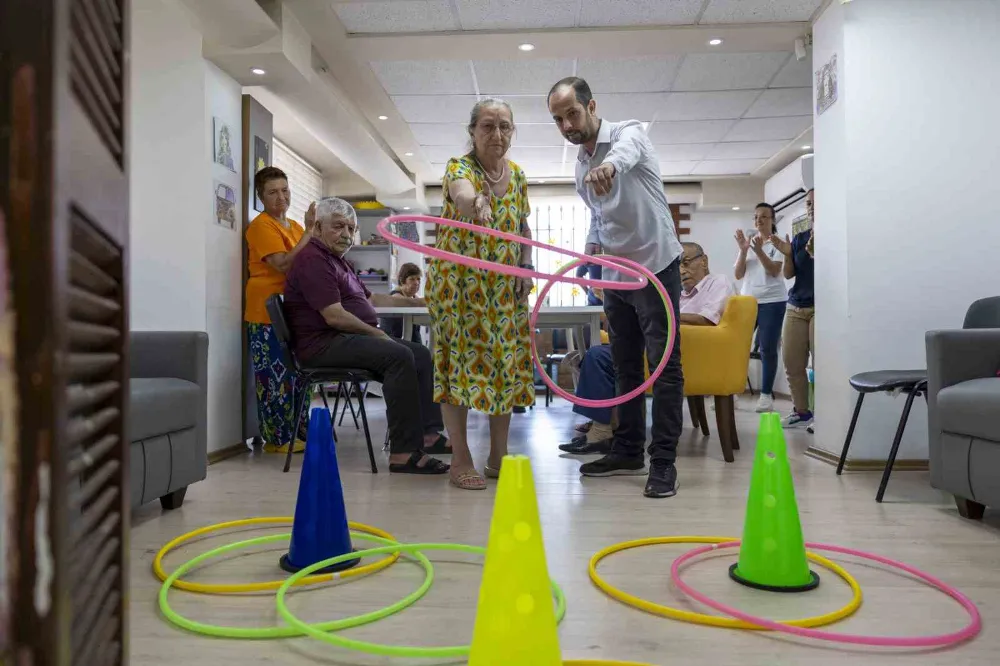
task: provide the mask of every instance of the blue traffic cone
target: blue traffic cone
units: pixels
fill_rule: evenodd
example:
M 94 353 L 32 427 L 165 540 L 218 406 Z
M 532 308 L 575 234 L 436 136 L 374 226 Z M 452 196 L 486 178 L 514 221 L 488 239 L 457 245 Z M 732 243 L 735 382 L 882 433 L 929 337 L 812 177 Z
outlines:
M 331 415 L 326 409 L 316 408 L 311 411 L 306 447 L 300 481 L 289 552 L 281 558 L 280 565 L 283 570 L 293 573 L 318 562 L 351 552 L 352 547 L 334 442 Z M 352 559 L 315 572 L 328 573 L 349 569 L 358 564 L 361 559 Z

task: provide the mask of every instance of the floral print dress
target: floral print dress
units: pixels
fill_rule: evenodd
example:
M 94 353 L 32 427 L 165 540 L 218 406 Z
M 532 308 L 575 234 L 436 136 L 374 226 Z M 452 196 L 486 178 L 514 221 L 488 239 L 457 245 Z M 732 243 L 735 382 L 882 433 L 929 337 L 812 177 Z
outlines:
M 527 407 L 534 403 L 534 386 L 530 345 L 529 312 L 527 304 L 518 303 L 515 294 L 515 278 L 492 271 L 458 265 L 446 260 L 434 259 L 429 264 L 426 296 L 434 335 L 434 398 L 437 402 L 463 406 L 491 415 L 510 414 L 514 407 Z M 482 234 L 442 226 L 438 228 L 436 245 L 439 249 L 505 265 L 518 265 L 521 245 Z M 510 183 L 503 197 L 492 196 L 492 228 L 517 234 L 530 212 L 525 174 L 515 163 L 509 161 Z M 471 219 L 462 217 L 447 191 L 451 182 L 461 179 L 469 180 L 478 192 L 492 193 L 482 168 L 472 155 L 449 160 L 443 182 L 444 206 L 442 217 L 472 223 Z

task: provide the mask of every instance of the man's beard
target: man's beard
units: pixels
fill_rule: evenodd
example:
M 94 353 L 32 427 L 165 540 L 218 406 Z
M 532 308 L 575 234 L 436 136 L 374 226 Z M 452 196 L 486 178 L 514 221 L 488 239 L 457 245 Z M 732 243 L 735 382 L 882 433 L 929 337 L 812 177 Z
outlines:
M 565 137 L 569 142 L 575 145 L 581 145 L 590 141 L 593 137 L 593 132 L 586 130 L 581 130 L 579 131 L 574 131 L 566 134 Z

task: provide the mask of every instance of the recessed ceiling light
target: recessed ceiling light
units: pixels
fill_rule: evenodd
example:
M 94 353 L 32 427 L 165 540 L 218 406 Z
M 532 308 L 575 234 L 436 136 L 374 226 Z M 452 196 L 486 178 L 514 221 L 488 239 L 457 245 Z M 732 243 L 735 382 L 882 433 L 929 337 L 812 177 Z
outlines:
M 407 211 L 411 209 L 412 208 L 408 206 L 404 206 L 403 209 L 405 211 Z
M 804 150 L 809 150 L 813 147 L 810 145 L 803 145 L 802 148 Z
M 255 68 L 251 68 L 251 73 L 255 75 L 262 76 L 266 74 L 266 72 L 264 69 L 257 67 L 253 67 Z
M 406 152 L 405 151 L 404 156 L 411 157 L 415 154 L 412 152 Z
M 535 49 L 535 45 L 528 43 L 523 43 L 518 46 L 519 50 L 526 52 L 527 52 L 531 51 Z
M 735 211 L 739 211 L 740 209 L 740 207 L 739 206 L 735 206 L 731 208 L 733 209 L 731 210 Z
M 722 44 L 723 40 L 719 38 L 714 38 L 709 41 L 708 44 L 712 46 L 718 46 Z
M 538 180 L 537 182 L 540 184 L 545 184 L 546 182 L 546 180 Z
M 378 118 L 380 120 L 385 121 L 383 120 L 388 120 L 388 116 L 384 115 L 379 115 Z

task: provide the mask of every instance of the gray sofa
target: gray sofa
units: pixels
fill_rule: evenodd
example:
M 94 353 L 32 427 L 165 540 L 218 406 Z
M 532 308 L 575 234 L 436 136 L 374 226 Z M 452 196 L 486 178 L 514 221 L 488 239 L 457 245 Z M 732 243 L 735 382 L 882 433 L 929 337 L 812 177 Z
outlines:
M 205 478 L 207 467 L 207 367 L 208 335 L 203 332 L 131 332 L 130 337 L 130 392 L 129 415 L 131 504 L 134 508 L 158 498 L 164 509 L 177 509 L 183 502 L 187 486 Z
M 970 310 L 963 330 L 931 331 L 926 334 L 928 373 L 929 457 L 932 486 L 954 495 L 962 517 L 980 519 L 986 506 L 1000 509 L 1000 298 L 979 300 Z M 994 328 L 975 327 L 987 317 Z M 974 315 L 979 317 L 978 322 L 969 322 Z

